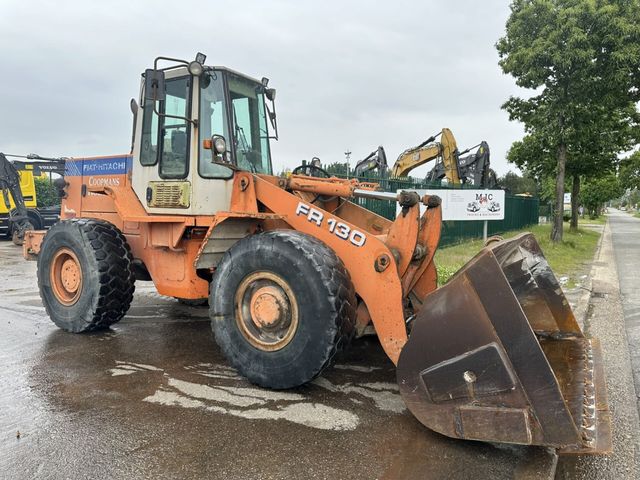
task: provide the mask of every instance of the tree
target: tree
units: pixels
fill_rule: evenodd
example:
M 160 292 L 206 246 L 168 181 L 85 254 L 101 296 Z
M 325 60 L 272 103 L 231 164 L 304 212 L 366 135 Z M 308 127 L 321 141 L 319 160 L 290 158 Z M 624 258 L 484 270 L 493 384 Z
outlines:
M 627 196 L 628 202 L 634 209 L 638 209 L 637 208 L 640 203 L 640 190 L 636 189 L 629 191 L 628 195 Z
M 326 166 L 325 170 L 329 173 L 333 175 L 345 175 L 345 176 L 349 174 L 349 167 L 346 162 L 340 163 L 342 162 L 335 162 Z
M 510 97 L 503 106 L 511 119 L 523 122 L 527 136 L 516 146 L 512 156 L 519 158 L 530 170 L 555 176 L 555 194 L 554 217 L 551 239 L 555 242 L 562 241 L 563 227 L 562 214 L 566 175 L 572 176 L 577 203 L 581 175 L 600 175 L 614 168 L 616 155 L 631 146 L 636 141 L 640 119 L 634 103 L 640 99 L 638 87 L 640 76 L 640 19 L 638 2 L 623 0 L 514 0 L 511 5 L 511 14 L 506 24 L 506 34 L 496 45 L 500 58 L 499 64 L 504 72 L 512 75 L 520 87 L 536 90 L 537 94 L 527 98 Z M 526 147 L 534 147 L 534 152 L 522 151 Z
M 37 207 L 46 207 L 55 205 L 59 205 L 61 201 L 56 188 L 50 181 L 49 178 L 43 177 L 35 177 L 34 181 L 36 192 Z
M 497 182 L 500 187 L 505 189 L 509 194 L 517 194 L 528 193 L 534 195 L 538 192 L 538 187 L 535 179 L 531 177 L 526 173 L 521 176 L 514 172 L 510 171 L 503 176 L 498 178 Z
M 587 211 L 592 218 L 596 217 L 600 214 L 601 210 L 605 203 L 622 195 L 623 189 L 617 177 L 610 173 L 609 175 L 591 180 L 585 184 L 582 197 L 583 203 Z
M 620 179 L 623 187 L 627 189 L 640 189 L 640 153 L 638 150 L 628 157 L 622 160 L 620 164 Z

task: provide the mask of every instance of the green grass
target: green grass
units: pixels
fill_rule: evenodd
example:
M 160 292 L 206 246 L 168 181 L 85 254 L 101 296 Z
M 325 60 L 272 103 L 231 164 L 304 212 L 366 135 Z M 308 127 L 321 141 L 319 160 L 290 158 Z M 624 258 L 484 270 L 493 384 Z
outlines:
M 534 234 L 544 254 L 557 277 L 568 277 L 567 286 L 570 288 L 576 284 L 580 275 L 584 274 L 587 266 L 593 260 L 600 233 L 589 229 L 580 229 L 576 232 L 570 232 L 567 226 L 564 231 L 564 241 L 560 244 L 553 244 L 549 238 L 551 229 L 550 224 L 532 226 L 527 229 L 507 232 L 501 236 L 505 238 L 510 238 L 524 231 L 529 231 Z M 483 240 L 473 240 L 461 244 L 440 248 L 436 253 L 435 257 L 438 273 L 438 284 L 442 285 L 459 269 L 477 253 L 483 248 L 484 244 Z
M 594 219 L 590 218 L 590 217 L 585 215 L 585 217 L 579 219 L 578 226 L 579 227 L 583 225 L 589 224 L 593 224 L 604 225 L 606 222 L 606 216 L 604 215 L 600 215 Z
M 634 215 L 635 217 L 640 218 L 640 212 L 636 212 Z

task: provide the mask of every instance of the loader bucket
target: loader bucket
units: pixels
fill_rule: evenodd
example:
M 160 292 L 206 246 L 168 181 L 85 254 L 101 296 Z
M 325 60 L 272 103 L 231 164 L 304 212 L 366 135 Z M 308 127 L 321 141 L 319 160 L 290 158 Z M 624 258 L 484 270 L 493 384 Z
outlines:
M 410 337 L 399 358 L 397 376 L 401 393 L 410 411 L 427 427 L 449 437 L 496 442 L 559 447 L 563 453 L 605 453 L 611 450 L 610 416 L 607 403 L 600 348 L 597 341 L 584 336 L 558 283 L 533 235 L 524 234 L 486 247 L 466 265 L 444 286 L 427 296 L 414 322 Z

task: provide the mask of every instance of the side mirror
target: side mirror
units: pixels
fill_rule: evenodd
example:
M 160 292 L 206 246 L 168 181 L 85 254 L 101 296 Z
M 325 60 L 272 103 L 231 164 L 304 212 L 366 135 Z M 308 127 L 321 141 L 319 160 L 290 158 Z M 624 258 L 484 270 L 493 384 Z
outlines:
M 268 117 L 272 127 L 274 131 L 274 136 L 269 138 L 278 139 L 278 131 L 276 117 L 275 102 L 276 90 L 273 88 L 264 88 L 264 96 L 270 101 L 271 105 L 271 109 L 269 109 L 265 101 L 265 106 Z M 262 86 L 264 87 L 264 81 Z
M 265 91 L 266 98 L 273 102 L 274 100 L 275 102 L 276 90 L 273 88 L 266 88 Z
M 134 116 L 137 115 L 138 109 L 139 108 L 138 104 L 135 99 L 132 98 L 130 101 L 130 107 L 131 111 Z
M 165 75 L 163 70 L 146 69 L 145 74 L 145 101 L 164 101 L 166 96 L 165 87 Z

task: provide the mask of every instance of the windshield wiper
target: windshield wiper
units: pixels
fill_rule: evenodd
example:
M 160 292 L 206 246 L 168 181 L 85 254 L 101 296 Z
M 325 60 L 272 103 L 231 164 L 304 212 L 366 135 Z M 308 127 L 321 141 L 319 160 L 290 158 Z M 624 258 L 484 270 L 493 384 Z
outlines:
M 240 146 L 240 147 L 245 154 L 250 151 L 249 145 L 246 138 L 243 128 L 239 126 L 237 119 L 236 106 L 232 105 L 233 110 L 235 131 L 234 136 L 236 147 Z

